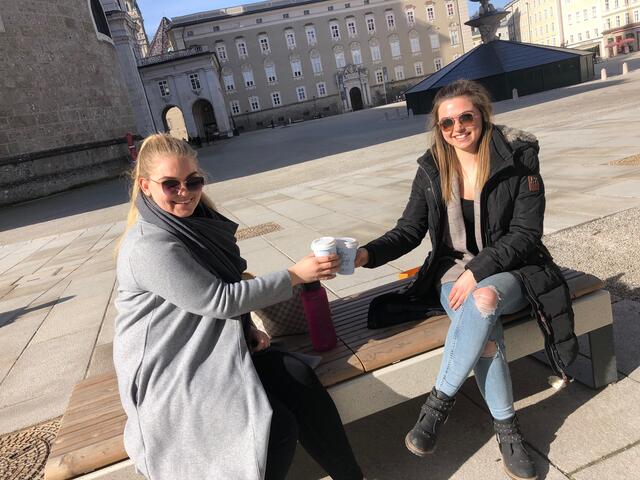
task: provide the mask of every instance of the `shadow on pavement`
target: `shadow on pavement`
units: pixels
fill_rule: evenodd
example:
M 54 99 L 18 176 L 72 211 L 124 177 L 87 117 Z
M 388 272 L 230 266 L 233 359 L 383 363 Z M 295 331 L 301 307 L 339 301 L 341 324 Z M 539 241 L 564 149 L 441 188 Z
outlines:
M 22 316 L 28 313 L 39 310 L 48 308 L 53 306 L 70 300 L 76 297 L 74 296 L 67 296 L 55 300 L 40 304 L 34 307 L 24 307 L 9 311 L 0 313 L 0 328 L 4 327 L 15 322 L 17 320 Z

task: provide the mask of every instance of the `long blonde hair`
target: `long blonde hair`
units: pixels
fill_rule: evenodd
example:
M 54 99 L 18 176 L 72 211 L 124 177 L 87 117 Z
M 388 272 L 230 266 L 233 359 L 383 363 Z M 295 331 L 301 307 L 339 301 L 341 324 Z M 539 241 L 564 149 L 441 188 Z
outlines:
M 441 178 L 441 187 L 443 200 L 447 204 L 452 198 L 452 181 L 458 176 L 459 162 L 454 148 L 446 142 L 440 129 L 439 124 L 438 110 L 444 101 L 457 97 L 466 97 L 481 113 L 483 126 L 479 143 L 478 154 L 478 166 L 476 178 L 476 190 L 480 191 L 488 179 L 490 164 L 490 143 L 493 126 L 492 119 L 492 106 L 489 94 L 483 86 L 476 82 L 464 79 L 455 81 L 439 90 L 434 99 L 431 115 L 432 123 L 433 144 L 431 149 L 437 163 Z
M 167 134 L 159 133 L 161 134 L 153 134 L 145 138 L 141 146 L 134 166 L 130 172 L 131 181 L 130 200 L 125 230 L 118 243 L 116 249 L 116 255 L 123 239 L 129 230 L 138 220 L 139 214 L 136 204 L 136 200 L 140 194 L 140 178 L 149 178 L 155 162 L 159 157 L 169 155 L 181 158 L 188 158 L 194 162 L 198 171 L 204 175 L 199 166 L 197 158 L 197 153 L 188 143 L 183 140 L 175 138 Z M 215 205 L 203 192 L 201 196 L 200 202 L 210 208 L 215 210 Z

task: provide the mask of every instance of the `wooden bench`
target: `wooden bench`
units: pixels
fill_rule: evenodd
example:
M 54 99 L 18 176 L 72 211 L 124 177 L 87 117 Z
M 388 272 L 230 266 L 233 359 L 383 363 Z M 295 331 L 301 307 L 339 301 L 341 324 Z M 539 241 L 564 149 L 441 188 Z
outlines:
M 449 322 L 448 316 L 441 316 L 378 330 L 367 330 L 366 319 L 369 302 L 377 295 L 397 289 L 409 280 L 402 280 L 330 303 L 339 343 L 333 350 L 323 353 L 317 373 L 336 403 L 345 424 L 424 394 L 431 388 L 438 372 Z M 124 449 L 123 431 L 126 418 L 120 404 L 115 374 L 111 373 L 90 378 L 77 384 L 72 393 L 68 408 L 62 419 L 61 427 L 45 468 L 45 480 L 108 478 L 133 478 L 133 466 Z M 612 314 L 610 294 L 604 289 L 602 281 L 591 275 L 566 269 L 562 271 L 569 285 L 574 303 L 576 335 L 589 334 L 592 360 L 592 386 L 596 388 L 618 380 L 613 345 Z M 543 350 L 543 338 L 536 323 L 526 311 L 503 318 L 509 361 Z M 291 350 L 312 353 L 310 342 L 305 335 L 281 338 Z M 130 471 L 132 476 L 126 477 L 126 471 Z M 367 402 L 361 401 L 364 394 Z

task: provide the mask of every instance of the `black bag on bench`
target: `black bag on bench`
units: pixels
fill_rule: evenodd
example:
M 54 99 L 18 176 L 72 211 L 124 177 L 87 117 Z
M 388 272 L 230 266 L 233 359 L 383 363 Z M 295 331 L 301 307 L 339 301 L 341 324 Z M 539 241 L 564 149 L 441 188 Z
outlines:
M 368 329 L 377 329 L 392 326 L 410 321 L 423 320 L 431 317 L 446 314 L 440 304 L 432 299 L 417 297 L 405 292 L 392 292 L 375 297 L 370 303 L 368 312 L 367 325 Z

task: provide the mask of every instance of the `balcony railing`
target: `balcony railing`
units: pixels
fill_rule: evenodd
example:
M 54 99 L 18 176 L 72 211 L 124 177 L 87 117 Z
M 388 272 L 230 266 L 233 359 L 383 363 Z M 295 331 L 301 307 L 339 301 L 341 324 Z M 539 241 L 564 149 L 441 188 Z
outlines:
M 144 66 L 168 61 L 177 59 L 182 58 L 188 57 L 205 52 L 209 52 L 209 48 L 206 46 L 193 46 L 186 49 L 161 54 L 143 58 L 137 61 L 138 66 Z

